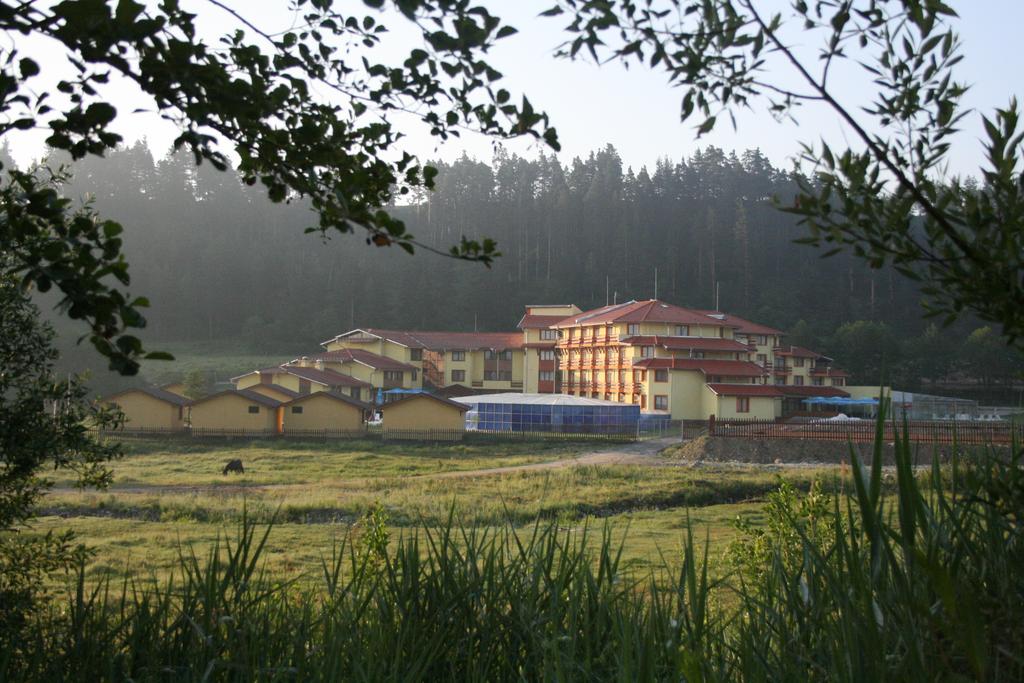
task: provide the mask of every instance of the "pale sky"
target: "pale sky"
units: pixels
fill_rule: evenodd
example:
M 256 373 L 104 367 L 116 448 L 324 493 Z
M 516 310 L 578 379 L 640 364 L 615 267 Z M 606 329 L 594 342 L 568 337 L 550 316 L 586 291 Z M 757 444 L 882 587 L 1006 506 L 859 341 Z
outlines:
M 518 102 L 518 93 L 527 93 L 536 109 L 548 111 L 561 139 L 563 163 L 610 143 L 616 147 L 628 167 L 652 166 L 659 157 L 681 158 L 704 146 L 715 145 L 730 151 L 758 148 L 777 166 L 788 166 L 800 143 L 824 137 L 838 145 L 849 139 L 834 115 L 822 108 L 802 108 L 799 125 L 777 122 L 762 111 L 740 115 L 738 131 L 725 120 L 710 134 L 695 140 L 695 120 L 681 125 L 678 115 L 681 91 L 667 87 L 665 75 L 636 67 L 627 70 L 615 63 L 603 66 L 554 59 L 553 52 L 564 36 L 560 29 L 566 18 L 540 18 L 536 15 L 551 4 L 550 0 L 492 0 L 484 4 L 521 32 L 500 42 L 489 61 L 507 76 L 504 85 Z M 962 15 L 957 25 L 963 41 L 964 60 L 958 68 L 958 78 L 972 86 L 965 101 L 971 107 L 985 113 L 1007 105 L 1011 96 L 1024 94 L 1020 76 L 1024 58 L 1016 47 L 1024 17 L 1024 0 L 973 0 L 949 3 Z M 122 114 L 118 129 L 129 142 L 145 136 L 158 155 L 168 148 L 176 131 L 152 113 L 129 113 L 146 103 L 128 85 L 117 85 L 110 98 Z M 412 127 L 403 148 L 424 158 L 451 160 L 465 152 L 488 161 L 493 151 L 494 140 L 473 134 L 443 143 Z M 980 114 L 974 113 L 967 119 L 950 155 L 951 172 L 976 175 L 982 159 Z M 292 19 L 275 5 L 232 0 L 226 3 L 271 32 L 288 28 Z M 200 14 L 204 29 L 214 36 L 234 27 L 231 17 L 203 0 L 189 0 L 182 5 Z M 42 154 L 43 133 L 28 134 L 10 140 L 15 158 L 23 163 Z M 844 102 L 856 105 L 868 102 L 871 93 L 853 76 L 837 90 Z M 397 17 L 387 24 L 395 29 L 397 47 L 407 51 L 413 34 L 405 21 Z M 510 151 L 533 157 L 543 148 L 538 144 L 518 141 L 505 144 Z M 19 50 L 38 53 L 43 43 L 28 43 L 20 36 L 15 43 Z M 368 12 L 362 2 L 341 3 L 359 14 Z M 766 6 L 780 6 L 779 0 L 767 0 Z

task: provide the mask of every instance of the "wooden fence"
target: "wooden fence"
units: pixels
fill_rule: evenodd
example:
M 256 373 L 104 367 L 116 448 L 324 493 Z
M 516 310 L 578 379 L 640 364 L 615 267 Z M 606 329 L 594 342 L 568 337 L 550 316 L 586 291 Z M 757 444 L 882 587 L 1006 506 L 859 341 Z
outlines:
M 853 421 L 784 422 L 772 420 L 750 419 L 727 419 L 717 420 L 713 417 L 705 423 L 709 436 L 754 439 L 807 439 L 833 441 L 870 442 L 875 439 L 876 424 L 873 420 Z M 1018 443 L 1024 443 L 1024 423 L 973 422 L 961 421 L 907 421 L 905 430 L 903 421 L 887 421 L 884 426 L 883 441 L 892 443 L 898 434 L 902 439 L 906 430 L 912 442 L 921 443 L 998 444 L 1010 444 L 1015 438 Z
M 101 437 L 125 441 L 168 440 L 199 440 L 212 441 L 241 439 L 315 441 L 362 439 L 393 441 L 399 440 L 445 442 L 469 440 L 475 442 L 528 441 L 577 441 L 630 442 L 638 440 L 638 435 L 634 432 L 623 434 L 610 434 L 587 432 L 508 431 L 466 431 L 455 429 L 402 430 L 382 428 L 379 424 L 359 429 L 353 430 L 286 430 L 282 433 L 258 430 L 198 428 L 177 430 L 161 429 L 136 429 L 98 432 Z M 672 433 L 679 435 L 679 425 L 675 422 Z

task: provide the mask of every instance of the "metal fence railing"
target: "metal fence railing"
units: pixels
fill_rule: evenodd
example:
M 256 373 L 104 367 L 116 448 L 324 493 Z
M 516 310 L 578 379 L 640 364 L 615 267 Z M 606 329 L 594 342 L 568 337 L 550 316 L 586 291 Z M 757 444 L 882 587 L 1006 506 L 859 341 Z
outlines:
M 786 422 L 758 419 L 712 419 L 705 422 L 708 435 L 719 437 L 755 439 L 806 439 L 836 441 L 871 442 L 876 437 L 876 423 L 872 420 L 850 421 Z M 892 442 L 898 436 L 909 435 L 910 441 L 922 443 L 1009 444 L 1015 437 L 1019 443 L 1024 441 L 1024 423 L 993 423 L 966 421 L 888 421 L 883 427 L 883 441 Z

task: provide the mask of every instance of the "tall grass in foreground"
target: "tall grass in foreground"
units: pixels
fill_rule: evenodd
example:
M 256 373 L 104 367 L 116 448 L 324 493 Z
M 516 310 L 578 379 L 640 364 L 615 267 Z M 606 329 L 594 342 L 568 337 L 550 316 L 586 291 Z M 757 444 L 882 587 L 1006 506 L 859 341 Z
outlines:
M 72 595 L 36 620 L 0 656 L 0 680 L 223 681 L 493 681 L 498 680 L 847 681 L 1024 680 L 1024 548 L 1021 531 L 1024 483 L 1018 455 L 1006 461 L 982 451 L 917 476 L 907 440 L 896 446 L 897 496 L 882 496 L 881 440 L 870 468 L 855 461 L 852 490 L 811 521 L 783 505 L 772 508 L 786 541 L 745 559 L 762 565 L 712 583 L 698 539 L 688 537 L 683 554 L 652 575 L 636 576 L 620 568 L 621 549 L 606 532 L 588 540 L 588 530 L 566 530 L 544 521 L 523 535 L 510 526 L 495 531 L 463 527 L 454 521 L 399 540 L 386 552 L 381 543 L 345 543 L 323 562 L 321 586 L 316 590 L 276 582 L 260 572 L 262 547 L 270 530 L 243 523 L 234 542 L 221 544 L 203 558 L 183 553 L 177 579 L 155 587 L 105 586 L 87 592 L 82 574 Z

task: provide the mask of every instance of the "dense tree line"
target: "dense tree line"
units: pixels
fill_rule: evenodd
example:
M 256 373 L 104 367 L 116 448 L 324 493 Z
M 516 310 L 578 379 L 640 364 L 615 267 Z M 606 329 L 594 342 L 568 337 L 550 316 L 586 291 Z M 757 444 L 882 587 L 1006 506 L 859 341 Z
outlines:
M 586 307 L 655 296 L 690 307 L 718 308 L 790 331 L 791 341 L 827 352 L 853 372 L 855 381 L 869 382 L 884 372 L 902 387 L 917 388 L 919 379 L 947 380 L 965 373 L 989 384 L 1003 381 L 1020 369 L 1019 358 L 969 320 L 946 330 L 923 320 L 916 285 L 888 269 L 873 270 L 848 253 L 819 259 L 821 252 L 792 242 L 803 234 L 793 217 L 774 208 L 772 197 L 786 198 L 797 191 L 793 174 L 773 166 L 757 149 L 735 154 L 711 147 L 675 161 L 663 157 L 651 168 L 627 169 L 611 145 L 565 164 L 551 155 L 529 159 L 499 152 L 490 163 L 465 157 L 440 167 L 435 192 L 414 194 L 410 203 L 392 208 L 421 243 L 442 249 L 464 237 L 495 237 L 503 255 L 491 268 L 428 254 L 411 257 L 396 249 L 380 249 L 343 236 L 325 242 L 318 233 L 303 234 L 316 217 L 302 203 L 272 204 L 230 172 L 222 173 L 179 154 L 156 160 L 140 142 L 99 159 L 88 158 L 72 165 L 74 177 L 66 191 L 132 227 L 124 235 L 134 291 L 151 299 L 149 342 L 217 340 L 242 350 L 285 354 L 315 348 L 318 342 L 354 325 L 465 330 L 512 329 L 527 303 L 571 303 Z M 44 162 L 54 167 L 65 161 L 54 155 Z

